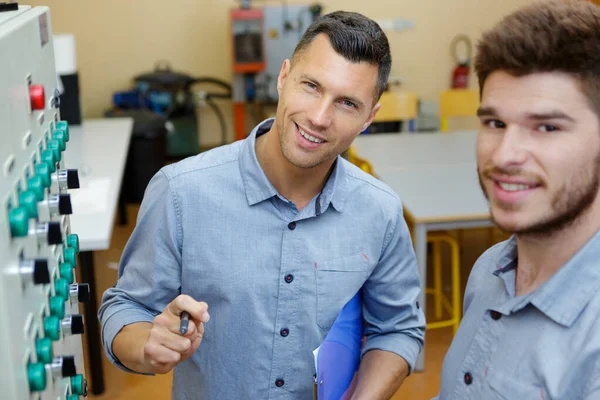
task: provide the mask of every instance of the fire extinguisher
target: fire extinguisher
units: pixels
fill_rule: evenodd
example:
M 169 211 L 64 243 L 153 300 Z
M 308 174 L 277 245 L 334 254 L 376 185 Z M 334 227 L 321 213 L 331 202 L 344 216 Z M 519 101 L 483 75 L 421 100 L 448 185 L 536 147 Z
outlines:
M 472 49 L 472 45 L 468 36 L 464 35 L 458 35 L 452 40 L 451 48 L 452 56 L 456 64 L 452 75 L 451 88 L 454 89 L 463 89 L 468 87 Z M 458 46 L 460 43 L 464 43 L 466 50 L 466 56 L 459 56 L 458 51 Z

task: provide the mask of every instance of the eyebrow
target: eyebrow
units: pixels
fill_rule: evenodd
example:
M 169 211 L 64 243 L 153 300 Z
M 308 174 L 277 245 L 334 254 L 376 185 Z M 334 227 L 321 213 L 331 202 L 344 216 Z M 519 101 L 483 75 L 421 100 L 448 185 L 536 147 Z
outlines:
M 530 120 L 540 121 L 547 120 L 565 120 L 571 122 L 575 122 L 574 118 L 562 112 L 557 110 L 553 110 L 553 111 L 537 113 L 530 113 L 526 114 L 526 118 Z M 480 107 L 477 111 L 477 117 L 497 117 L 499 114 L 497 110 L 493 107 Z
M 365 108 L 365 104 L 357 98 L 350 96 L 342 96 L 341 99 L 350 101 L 357 105 L 357 107 L 361 108 Z M 317 85 L 317 86 L 322 88 L 323 86 L 318 80 L 306 74 L 302 74 L 300 77 L 301 80 L 307 80 L 312 82 Z

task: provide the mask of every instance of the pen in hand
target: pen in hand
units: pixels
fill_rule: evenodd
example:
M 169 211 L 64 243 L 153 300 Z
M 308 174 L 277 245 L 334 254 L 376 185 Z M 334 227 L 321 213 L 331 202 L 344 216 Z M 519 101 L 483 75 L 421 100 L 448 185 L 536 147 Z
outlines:
M 189 320 L 190 316 L 188 312 L 184 311 L 182 311 L 180 317 L 180 332 L 183 336 L 187 333 Z

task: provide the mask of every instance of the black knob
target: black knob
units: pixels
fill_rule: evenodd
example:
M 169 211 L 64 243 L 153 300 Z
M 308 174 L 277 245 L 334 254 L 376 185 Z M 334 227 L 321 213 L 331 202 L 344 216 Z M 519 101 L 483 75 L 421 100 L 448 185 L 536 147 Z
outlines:
M 73 335 L 78 334 L 83 334 L 84 332 L 84 323 L 83 316 L 78 314 L 72 316 L 72 319 L 71 332 Z
M 63 357 L 62 358 L 62 376 L 65 377 L 71 377 L 76 375 L 76 369 L 75 360 L 73 356 L 65 356 Z
M 60 357 L 56 357 L 54 358 L 50 367 L 52 372 L 52 375 L 56 378 L 62 378 L 71 377 L 77 375 L 76 369 L 75 360 L 73 356 L 62 356 Z
M 47 240 L 49 245 L 57 245 L 62 243 L 62 236 L 61 227 L 59 222 L 49 222 L 48 225 L 47 236 Z
M 35 285 L 44 284 L 50 284 L 50 275 L 48 267 L 48 262 L 44 259 L 36 259 L 33 263 L 33 281 Z
M 82 284 L 70 284 L 70 295 L 72 303 L 88 303 L 90 300 L 90 289 L 89 284 L 86 283 Z
M 84 334 L 84 325 L 83 316 L 78 314 L 70 315 L 61 321 L 62 326 L 62 330 L 65 335 L 69 335 Z
M 60 215 L 68 215 L 72 214 L 72 206 L 70 196 L 69 194 L 60 194 L 58 200 L 58 210 Z
M 68 169 L 67 172 L 67 185 L 68 189 L 76 189 L 80 188 L 80 185 L 78 175 L 78 170 L 74 169 Z

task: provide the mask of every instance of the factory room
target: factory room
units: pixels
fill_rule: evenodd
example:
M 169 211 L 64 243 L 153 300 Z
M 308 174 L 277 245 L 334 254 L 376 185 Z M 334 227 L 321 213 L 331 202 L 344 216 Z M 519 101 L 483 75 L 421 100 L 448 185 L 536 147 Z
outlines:
M 227 0 L 115 1 L 36 0 L 0 2 L 0 199 L 3 207 L 0 220 L 0 353 L 6 360 L 0 382 L 7 399 L 217 399 L 410 400 L 518 399 L 600 399 L 600 222 L 600 0 L 372 0 Z

